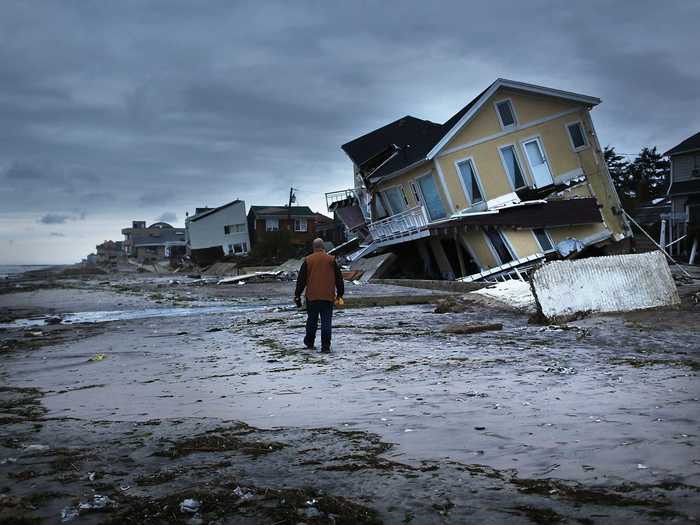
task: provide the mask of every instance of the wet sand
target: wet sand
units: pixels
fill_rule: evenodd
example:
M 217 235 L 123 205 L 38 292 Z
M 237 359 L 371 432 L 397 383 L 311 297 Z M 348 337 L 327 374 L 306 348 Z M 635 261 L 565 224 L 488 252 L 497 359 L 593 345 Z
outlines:
M 438 522 L 535 523 L 696 522 L 700 515 L 699 388 L 698 307 L 687 302 L 680 310 L 591 317 L 560 327 L 531 326 L 526 315 L 472 304 L 464 313 L 436 314 L 432 303 L 372 308 L 377 297 L 430 295 L 424 290 L 373 285 L 347 286 L 356 308 L 335 312 L 333 354 L 326 356 L 302 348 L 304 314 L 287 307 L 294 283 L 266 283 L 228 286 L 202 285 L 134 275 L 69 280 L 30 291 L 0 294 L 3 319 L 79 312 L 133 312 L 133 319 L 3 330 L 0 336 L 3 411 L 0 450 L 0 518 L 42 517 L 49 523 L 59 521 L 64 510 L 74 523 L 167 523 L 192 521 L 192 515 L 178 510 L 181 500 L 195 498 L 203 504 L 195 518 L 207 523 L 434 523 Z M 460 336 L 442 332 L 448 324 L 501 322 L 504 329 Z M 94 502 L 94 493 L 110 498 L 104 509 L 78 508 L 79 503 Z M 138 318 L 143 310 L 162 309 L 163 317 Z M 169 311 L 187 308 L 187 315 L 169 315 Z

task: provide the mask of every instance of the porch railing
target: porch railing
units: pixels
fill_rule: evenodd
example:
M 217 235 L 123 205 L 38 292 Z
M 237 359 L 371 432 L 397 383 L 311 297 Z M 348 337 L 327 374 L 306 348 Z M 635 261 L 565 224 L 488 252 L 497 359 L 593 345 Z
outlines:
M 326 198 L 327 208 L 329 212 L 332 212 L 332 206 L 337 203 L 348 200 L 351 201 L 357 199 L 357 195 L 354 189 L 339 190 L 341 191 L 330 192 L 325 194 Z
M 368 227 L 373 239 L 377 241 L 406 236 L 422 230 L 426 228 L 430 222 L 423 206 L 418 206 L 383 219 L 369 223 Z

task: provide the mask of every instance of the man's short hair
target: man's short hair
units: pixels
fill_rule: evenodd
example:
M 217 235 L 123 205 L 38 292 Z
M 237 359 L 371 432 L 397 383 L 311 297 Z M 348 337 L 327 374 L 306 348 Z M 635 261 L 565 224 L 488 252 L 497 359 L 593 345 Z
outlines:
M 313 249 L 314 251 L 321 250 L 325 250 L 325 247 L 323 239 L 319 238 L 317 238 L 313 240 Z

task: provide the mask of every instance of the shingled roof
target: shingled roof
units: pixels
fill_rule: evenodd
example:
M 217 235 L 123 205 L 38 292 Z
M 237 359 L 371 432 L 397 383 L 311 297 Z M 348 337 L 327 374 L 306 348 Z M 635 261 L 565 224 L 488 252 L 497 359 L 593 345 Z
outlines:
M 700 150 L 700 131 L 694 135 L 688 138 L 673 148 L 668 151 L 664 153 L 664 156 L 669 156 L 692 151 Z

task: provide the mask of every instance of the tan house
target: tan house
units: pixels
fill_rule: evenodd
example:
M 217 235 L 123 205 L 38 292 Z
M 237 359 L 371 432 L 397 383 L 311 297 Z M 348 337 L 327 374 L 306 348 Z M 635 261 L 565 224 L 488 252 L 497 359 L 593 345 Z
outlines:
M 326 194 L 327 204 L 360 240 L 359 248 L 348 256 L 350 260 L 387 250 L 421 256 L 398 258 L 402 260 L 418 260 L 421 272 L 444 278 L 481 279 L 525 268 L 547 257 L 560 256 L 584 250 L 603 253 L 623 248 L 616 243 L 632 236 L 610 177 L 589 111 L 600 102 L 599 98 L 499 78 L 446 122 L 442 124 L 407 116 L 341 146 L 353 163 L 354 188 Z

